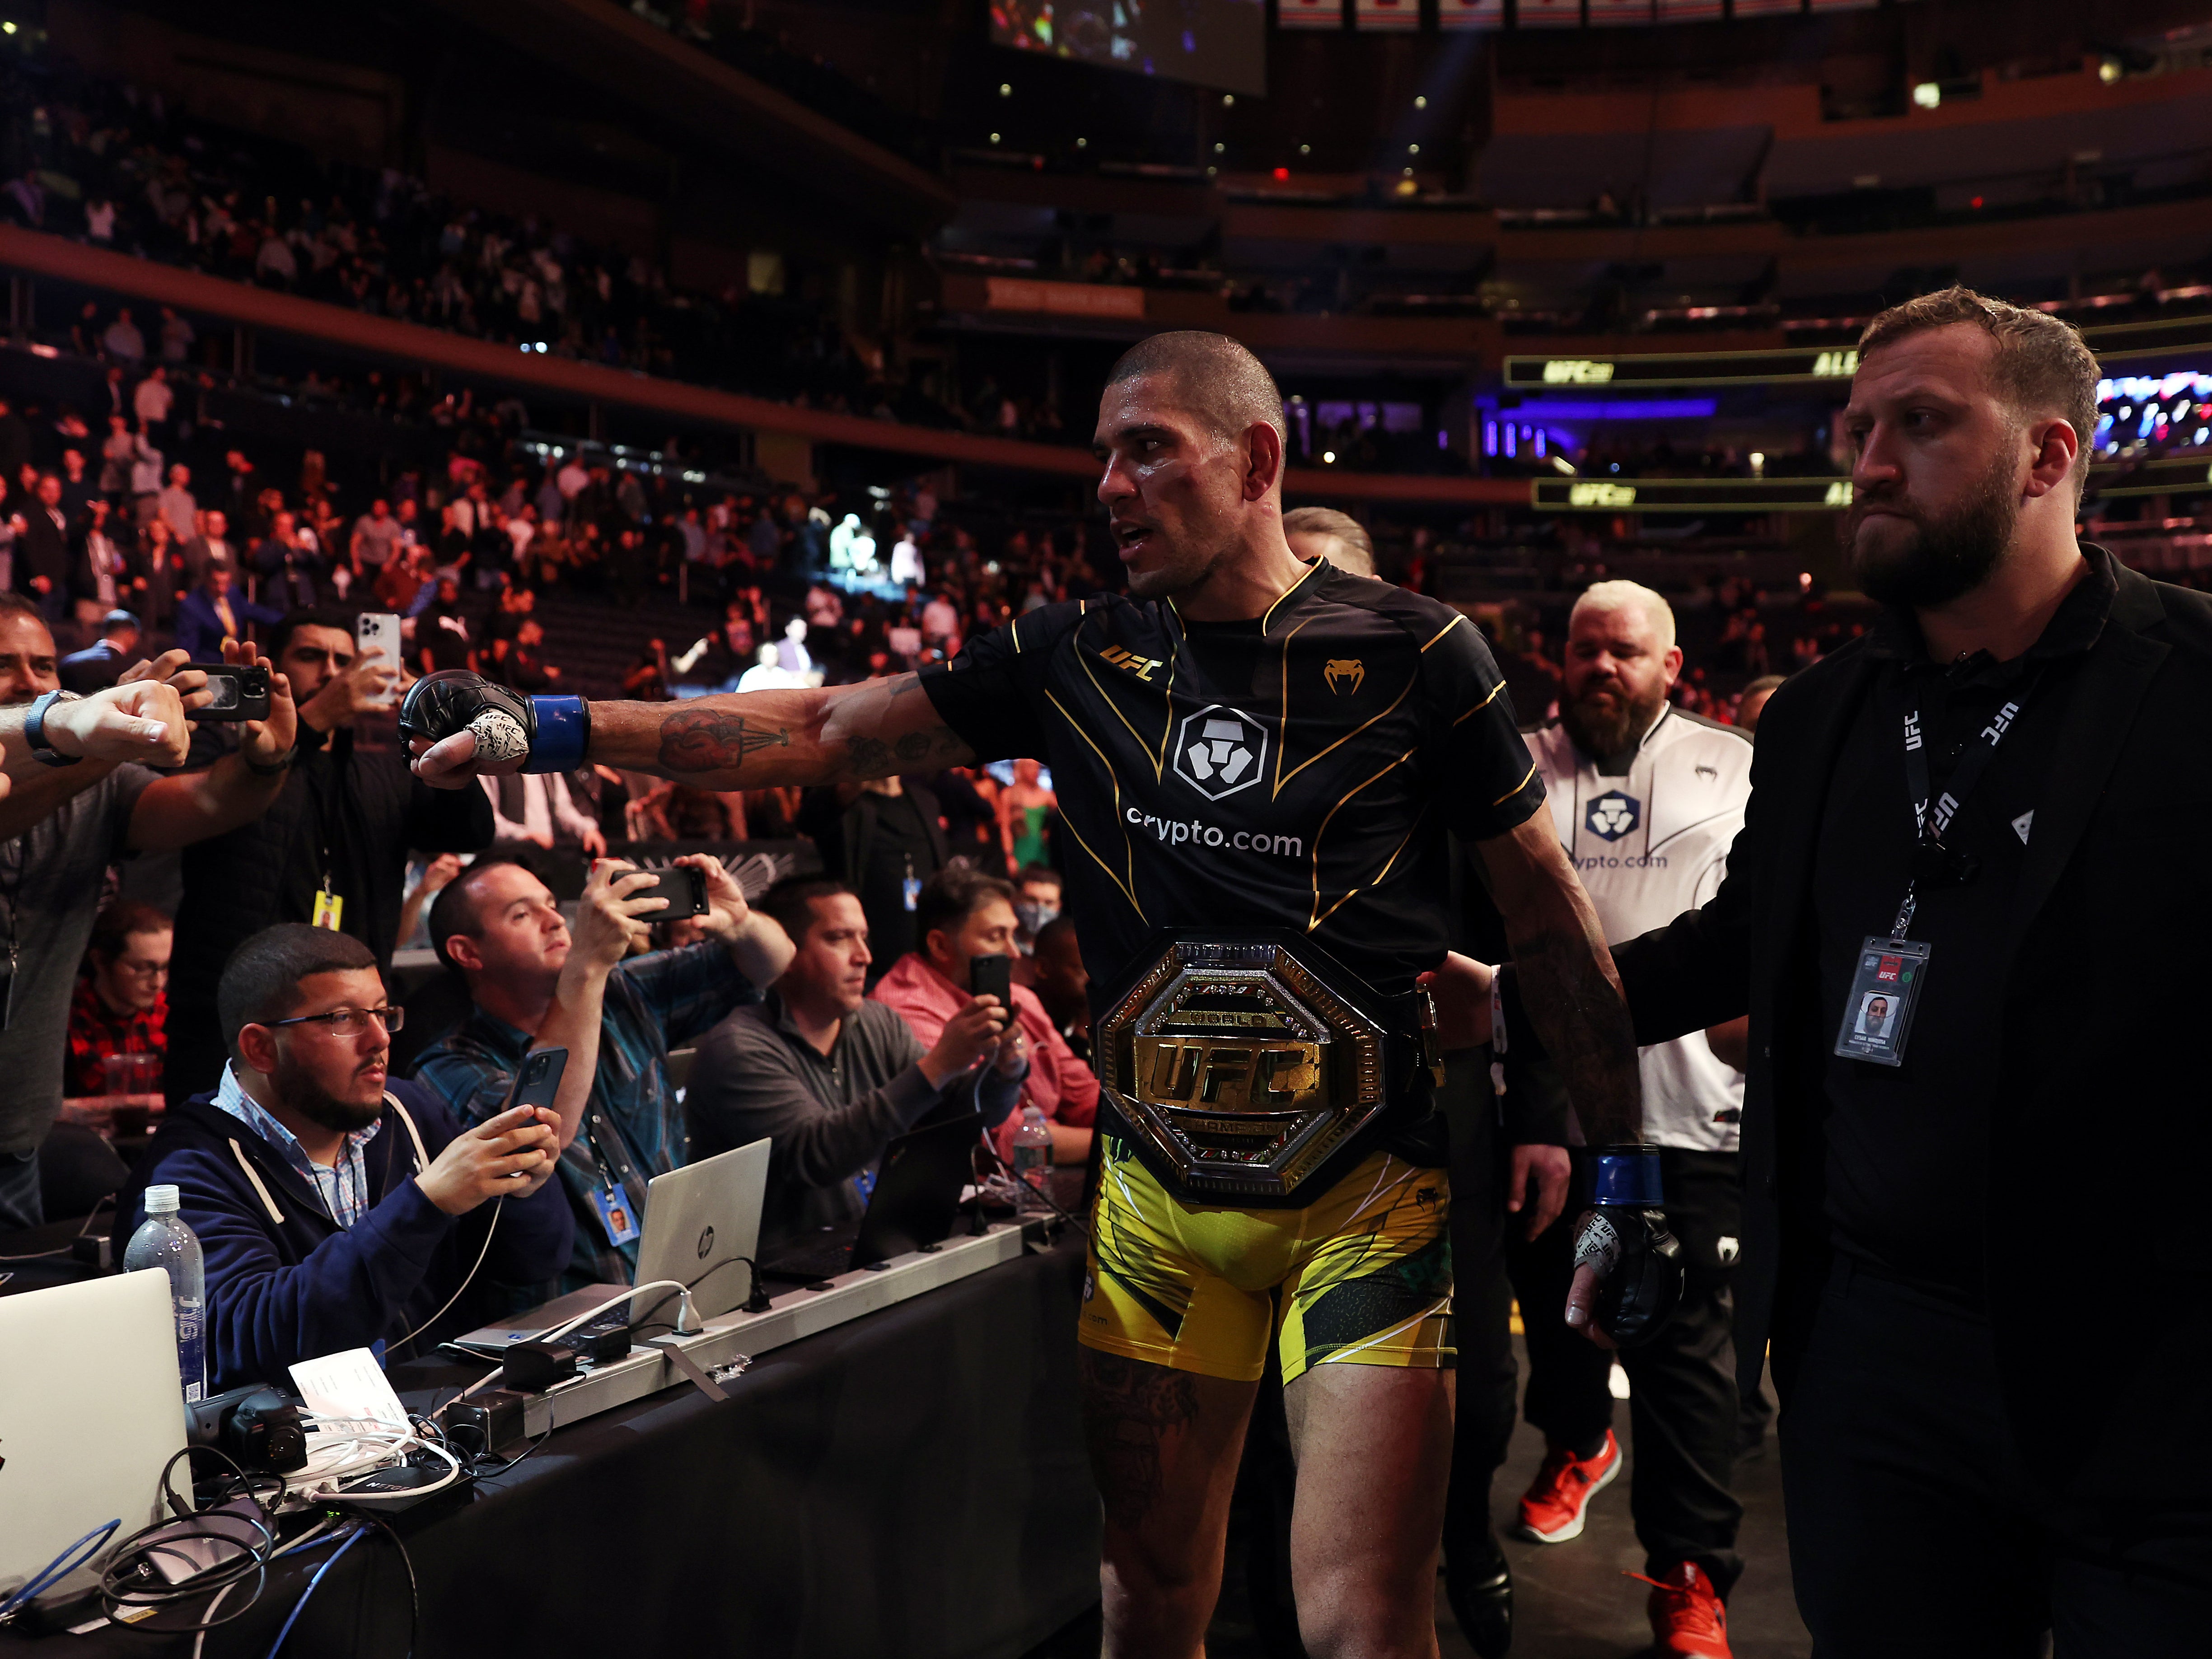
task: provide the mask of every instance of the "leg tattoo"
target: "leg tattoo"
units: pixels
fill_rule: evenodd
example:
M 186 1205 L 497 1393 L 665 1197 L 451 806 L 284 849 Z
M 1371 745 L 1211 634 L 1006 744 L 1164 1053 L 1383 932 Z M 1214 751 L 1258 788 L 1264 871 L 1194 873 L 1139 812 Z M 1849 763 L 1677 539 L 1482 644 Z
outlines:
M 1163 1488 L 1161 1441 L 1167 1434 L 1184 1429 L 1196 1419 L 1199 1407 L 1196 1386 L 1189 1376 L 1160 1366 L 1086 1350 L 1083 1354 L 1085 1431 L 1094 1472 L 1111 1517 L 1125 1526 L 1139 1521 L 1158 1498 Z

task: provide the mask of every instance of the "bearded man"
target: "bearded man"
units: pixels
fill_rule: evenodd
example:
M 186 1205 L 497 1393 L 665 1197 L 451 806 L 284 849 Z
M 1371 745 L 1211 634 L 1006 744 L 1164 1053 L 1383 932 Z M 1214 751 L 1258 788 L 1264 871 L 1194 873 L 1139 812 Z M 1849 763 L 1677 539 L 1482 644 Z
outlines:
M 1636 1463 L 1631 1505 L 1651 1587 L 1645 1599 L 1656 1655 L 1728 1659 L 1724 1602 L 1742 1568 L 1735 1541 L 1742 1507 L 1729 1492 L 1738 1417 L 1729 1291 L 1741 1233 L 1738 1158 L 1745 1032 L 1740 1019 L 1639 1051 L 1646 1140 L 1659 1146 L 1671 1229 L 1684 1254 L 1686 1294 L 1656 1337 L 1620 1356 L 1630 1377 Z M 1674 708 L 1668 699 L 1683 665 L 1674 614 L 1660 594 L 1630 581 L 1611 580 L 1586 590 L 1570 615 L 1559 717 L 1526 734 L 1545 785 L 1553 825 L 1611 941 L 1631 939 L 1711 898 L 1721 886 L 1750 791 L 1752 745 L 1743 733 Z M 1534 1542 L 1563 1546 L 1581 1536 L 1591 1498 L 1624 1473 L 1626 1453 L 1613 1432 L 1612 1356 L 1551 1321 L 1526 1324 L 1528 1373 L 1522 1413 L 1545 1436 L 1548 1454 L 1519 1504 L 1516 1532 Z M 1552 1306 L 1565 1297 L 1575 1267 L 1569 1229 L 1554 1224 L 1530 1239 L 1509 1235 L 1506 1261 L 1522 1306 Z M 1508 1049 L 1507 1087 L 1552 1088 L 1542 1070 L 1522 1066 Z M 1460 1541 L 1447 1525 L 1447 1553 Z
M 1883 312 L 1865 330 L 1843 426 L 1856 455 L 1844 546 L 1858 586 L 1889 609 L 1868 635 L 1790 678 L 1762 714 L 1746 823 L 1714 897 L 1613 951 L 1642 1045 L 1750 1017 L 1741 1142 L 1744 1223 L 1735 1306 L 1740 1382 L 1752 1387 L 1771 1346 L 1782 1408 L 1778 1437 L 1797 1604 L 1823 1656 L 2031 1656 L 2050 1638 L 2069 1659 L 2159 1659 L 2203 1652 L 2212 1611 L 2212 1451 L 2185 1429 L 2212 1407 L 2212 1330 L 2200 1316 L 2211 1283 L 2191 1180 L 2166 1173 L 2203 1136 L 2201 937 L 2212 915 L 2212 867 L 2180 852 L 2212 786 L 2203 749 L 2212 716 L 2212 600 L 2137 574 L 2075 532 L 2096 411 L 2098 364 L 2069 325 L 1955 288 Z M 1510 1035 L 1519 1027 L 1510 970 L 1497 988 Z M 1876 994 L 1886 1018 L 1878 1042 L 1859 1029 Z M 1453 998 L 1486 1031 L 1489 997 Z
M 556 1278 L 568 1266 L 574 1227 L 562 1187 L 547 1183 L 560 1161 L 559 1117 L 543 1109 L 517 1106 L 465 1129 L 423 1085 L 389 1078 L 390 1034 L 401 1027 L 401 1011 L 389 1005 L 373 951 L 356 937 L 296 922 L 269 927 L 241 942 L 224 968 L 215 999 L 231 1057 L 218 1087 L 173 1107 L 117 1203 L 117 1253 L 144 1219 L 149 1187 L 170 1188 L 177 1212 L 201 1242 L 205 1269 L 206 1386 L 210 1393 L 287 1376 L 295 1362 L 380 1343 L 386 1360 L 434 1352 L 438 1342 L 495 1315 L 495 1286 L 531 1287 Z

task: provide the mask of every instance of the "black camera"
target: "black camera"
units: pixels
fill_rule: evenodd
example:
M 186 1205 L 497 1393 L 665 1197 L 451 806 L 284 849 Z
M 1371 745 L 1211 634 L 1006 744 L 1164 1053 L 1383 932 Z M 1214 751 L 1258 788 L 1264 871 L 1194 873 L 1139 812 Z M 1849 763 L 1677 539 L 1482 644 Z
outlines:
M 254 1383 L 186 1405 L 189 1443 L 210 1446 L 226 1454 L 243 1469 L 258 1472 L 286 1473 L 304 1467 L 308 1458 L 300 1401 L 272 1386 Z
M 206 706 L 189 710 L 189 719 L 210 721 L 245 721 L 266 720 L 270 710 L 270 672 L 258 665 L 237 666 L 214 665 L 204 669 L 210 701 Z

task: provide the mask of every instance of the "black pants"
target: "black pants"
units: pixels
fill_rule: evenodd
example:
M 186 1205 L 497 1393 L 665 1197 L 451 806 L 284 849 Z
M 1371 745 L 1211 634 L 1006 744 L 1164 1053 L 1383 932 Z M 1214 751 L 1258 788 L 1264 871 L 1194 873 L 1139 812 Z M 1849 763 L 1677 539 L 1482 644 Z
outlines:
M 1698 1563 L 1723 1596 L 1731 1589 L 1743 1565 L 1735 1546 L 1742 1508 L 1731 1492 L 1739 1413 L 1729 1289 L 1738 1237 L 1741 1201 L 1737 1155 L 1663 1148 L 1662 1157 L 1667 1214 L 1686 1258 L 1686 1285 L 1682 1306 L 1654 1341 L 1620 1354 L 1630 1381 L 1634 1460 L 1631 1510 L 1651 1576 L 1659 1577 L 1683 1561 Z M 1613 1357 L 1568 1328 L 1561 1316 L 1572 1275 L 1571 1200 L 1565 1218 L 1534 1241 L 1509 1239 L 1507 1255 L 1522 1308 L 1530 1370 L 1523 1413 L 1553 1445 L 1583 1446 L 1601 1437 L 1613 1420 L 1609 1377 Z M 1579 1154 L 1576 1195 L 1588 1191 Z
M 2212 1652 L 2212 1497 L 2199 1490 L 2171 1492 L 2172 1507 L 2109 1516 L 2050 1498 L 2029 1475 L 2006 1423 L 1989 1326 L 1971 1310 L 1838 1262 L 1800 1352 L 1775 1352 L 1784 1404 L 1778 1431 L 1796 1595 L 1819 1659 L 2030 1659 L 2051 1628 L 2056 1659 L 2176 1659 Z M 2197 1423 L 2145 1423 L 2145 1467 L 2154 1468 L 2165 1436 L 2201 1433 Z
M 1457 1349 L 1454 1446 L 1443 1537 L 1446 1557 L 1456 1563 L 1487 1561 L 1498 1553 L 1491 1523 L 1492 1479 L 1505 1458 L 1514 1425 L 1519 1371 L 1509 1331 L 1513 1290 L 1506 1271 L 1504 1190 L 1510 1164 L 1484 1062 L 1487 1051 L 1453 1056 L 1438 1101 L 1450 1131 L 1451 1209 L 1449 1221 L 1455 1280 L 1455 1329 Z

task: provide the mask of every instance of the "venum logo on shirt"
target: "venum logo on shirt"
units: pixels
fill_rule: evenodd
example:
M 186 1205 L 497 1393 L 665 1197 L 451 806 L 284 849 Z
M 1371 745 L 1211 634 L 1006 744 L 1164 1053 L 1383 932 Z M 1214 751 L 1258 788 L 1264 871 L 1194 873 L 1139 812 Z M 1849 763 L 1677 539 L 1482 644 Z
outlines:
M 1585 813 L 1585 827 L 1593 834 L 1611 843 L 1635 830 L 1640 822 L 1640 803 L 1634 798 L 1615 789 L 1592 799 Z
M 1257 782 L 1264 771 L 1267 733 L 1257 721 L 1225 705 L 1210 705 L 1188 716 L 1181 725 L 1175 745 L 1174 770 L 1208 800 L 1218 801 Z

